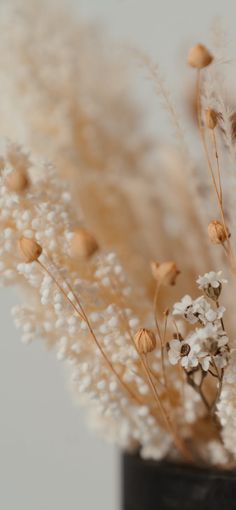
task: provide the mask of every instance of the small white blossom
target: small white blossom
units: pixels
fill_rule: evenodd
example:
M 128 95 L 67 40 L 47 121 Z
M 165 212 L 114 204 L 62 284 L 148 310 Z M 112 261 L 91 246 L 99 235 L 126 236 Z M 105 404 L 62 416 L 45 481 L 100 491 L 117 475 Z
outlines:
M 204 287 L 210 285 L 214 288 L 218 288 L 221 284 L 227 283 L 227 280 L 221 277 L 222 273 L 222 271 L 216 272 L 210 271 L 212 272 L 206 273 L 202 276 L 199 276 L 197 280 L 197 282 L 199 285 L 199 289 L 204 290 Z
M 182 341 L 178 339 L 174 339 L 169 342 L 169 349 L 168 354 L 169 360 L 172 365 L 176 365 L 179 361 L 183 368 L 188 369 L 196 367 L 199 364 L 197 354 L 199 350 L 199 346 L 196 344 L 190 345 L 189 341 Z
M 212 272 L 207 273 L 203 276 L 199 276 L 197 283 L 199 284 L 199 288 L 204 291 L 205 295 L 210 299 L 216 302 L 218 302 L 221 292 L 223 283 L 228 283 L 226 282 L 228 281 L 221 277 L 222 272 L 220 271 L 218 273 Z
M 220 307 L 213 309 L 208 301 L 202 296 L 194 300 L 188 295 L 185 295 L 180 302 L 174 304 L 173 311 L 173 315 L 179 315 L 184 317 L 189 323 L 194 324 L 198 322 L 202 323 L 203 325 L 209 322 L 213 323 L 216 321 L 220 320 L 223 316 L 225 309 L 224 307 Z

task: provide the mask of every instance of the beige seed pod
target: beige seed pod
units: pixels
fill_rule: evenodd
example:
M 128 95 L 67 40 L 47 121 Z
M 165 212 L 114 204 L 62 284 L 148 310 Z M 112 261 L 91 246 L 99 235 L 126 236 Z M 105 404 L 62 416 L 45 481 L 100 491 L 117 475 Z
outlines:
M 206 125 L 209 129 L 214 130 L 217 125 L 218 121 L 218 117 L 217 112 L 210 108 L 205 111 L 205 119 Z
M 143 328 L 142 328 L 137 331 L 137 332 L 134 337 L 134 341 L 138 352 L 145 355 L 153 351 L 156 347 L 156 338 L 154 332 L 151 330 Z
M 187 61 L 190 66 L 199 69 L 201 69 L 209 65 L 213 61 L 213 57 L 206 47 L 202 44 L 198 44 L 191 48 L 189 52 Z
M 21 256 L 25 263 L 31 263 L 37 260 L 40 256 L 42 252 L 42 248 L 35 240 L 30 238 L 22 237 L 19 241 L 19 251 Z
M 6 178 L 6 185 L 9 191 L 15 192 L 19 193 L 25 191 L 29 185 L 29 181 L 28 177 L 26 173 L 20 170 L 13 170 Z
M 70 247 L 70 253 L 73 258 L 88 258 L 94 254 L 98 250 L 99 246 L 94 236 L 87 230 L 83 228 L 79 228 L 74 231 Z
M 216 220 L 214 220 L 209 223 L 208 228 L 208 234 L 209 238 L 213 245 L 214 244 L 223 244 L 230 236 L 230 234 L 228 229 L 226 226 L 226 231 L 222 223 Z
M 151 268 L 152 274 L 154 278 L 157 282 L 158 283 L 162 285 L 175 285 L 176 281 L 177 278 L 180 273 L 180 272 L 177 268 L 176 263 L 172 261 L 167 261 L 162 263 L 154 262 L 155 261 L 151 262 Z

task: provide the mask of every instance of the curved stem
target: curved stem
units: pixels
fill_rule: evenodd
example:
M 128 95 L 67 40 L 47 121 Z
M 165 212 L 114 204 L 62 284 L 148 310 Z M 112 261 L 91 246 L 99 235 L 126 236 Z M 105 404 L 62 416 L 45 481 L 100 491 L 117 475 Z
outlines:
M 95 344 L 99 350 L 104 360 L 108 367 L 116 377 L 118 381 L 122 387 L 130 396 L 134 400 L 141 404 L 141 401 L 139 401 L 139 397 L 134 394 L 132 390 L 122 379 L 118 373 L 109 359 L 106 353 L 98 340 L 93 330 L 89 320 L 81 303 L 78 298 L 72 290 L 68 282 L 65 282 L 68 287 L 68 289 L 72 292 L 78 306 L 79 306 L 79 310 L 73 302 L 68 296 L 57 280 L 51 272 L 42 262 L 38 260 L 37 262 L 40 266 L 51 278 L 67 300 L 79 317 L 81 319 L 85 321 L 91 336 Z

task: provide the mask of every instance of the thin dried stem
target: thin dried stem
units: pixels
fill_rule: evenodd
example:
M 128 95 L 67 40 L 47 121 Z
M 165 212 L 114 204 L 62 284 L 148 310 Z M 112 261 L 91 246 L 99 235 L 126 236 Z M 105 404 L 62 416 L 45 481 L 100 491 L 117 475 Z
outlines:
M 204 394 L 202 389 L 202 385 L 203 379 L 201 379 L 201 383 L 199 385 L 195 383 L 191 373 L 187 372 L 187 370 L 185 370 L 187 381 L 188 383 L 199 395 L 200 396 L 203 403 L 206 408 L 207 412 L 209 412 L 211 408 L 211 407 Z
M 222 188 L 221 175 L 219 158 L 216 135 L 215 130 L 216 129 L 212 129 L 211 132 L 212 140 L 214 151 L 215 156 L 216 160 L 217 172 L 218 183 L 219 197 L 222 207 L 223 205 L 223 199 Z
M 176 446 L 186 460 L 192 463 L 193 459 L 192 456 L 185 445 L 182 440 L 178 435 L 173 425 L 170 417 L 166 411 L 162 403 L 154 383 L 153 383 L 151 371 L 148 365 L 146 357 L 140 354 L 136 346 L 131 330 L 128 325 L 130 333 L 130 338 L 135 349 L 139 357 L 142 366 L 146 375 L 148 384 L 160 409 L 165 423 L 167 424 L 167 427 L 174 439 Z M 123 310 L 124 314 L 126 312 Z
M 73 302 L 68 296 L 65 292 L 62 293 L 79 317 L 79 318 L 85 321 L 91 336 L 95 344 L 99 350 L 102 356 L 108 367 L 116 377 L 118 381 L 124 390 L 129 394 L 132 399 L 136 401 L 140 404 L 139 398 L 134 393 L 130 387 L 123 381 L 119 374 L 116 370 L 102 347 L 95 334 L 89 320 L 81 303 L 77 296 L 73 293 L 76 300 L 77 305 L 79 306 L 79 311 Z M 60 291 L 62 291 L 62 287 L 60 285 L 57 280 L 51 272 L 43 263 L 38 260 L 37 262 L 41 267 L 52 279 Z M 73 292 L 70 285 L 65 281 L 67 285 L 69 290 Z M 54 263 L 54 267 L 57 268 Z
M 160 288 L 161 287 L 160 283 L 156 283 L 156 285 L 154 297 L 154 317 L 157 331 L 160 344 L 161 354 L 162 375 L 163 375 L 164 384 L 167 390 L 167 380 L 165 366 L 165 359 L 164 352 L 165 344 L 165 340 L 162 336 L 162 335 L 158 321 L 157 315 L 158 299 Z M 166 325 L 165 323 L 164 335 L 165 337 L 166 331 Z
M 143 355 L 141 356 L 142 360 L 142 364 L 148 380 L 150 387 L 151 388 L 156 402 L 162 414 L 162 416 L 167 425 L 168 429 L 174 440 L 176 446 L 183 456 L 189 463 L 194 461 L 193 457 L 191 453 L 187 447 L 184 442 L 178 434 L 172 422 L 172 420 L 169 414 L 166 410 L 161 401 L 160 397 L 158 393 L 155 385 L 153 382 L 152 378 L 148 364 L 147 357 Z
M 208 170 L 212 181 L 214 190 L 216 194 L 217 202 L 218 202 L 219 210 L 225 234 L 227 245 L 227 251 L 226 251 L 232 271 L 236 275 L 236 266 L 235 261 L 226 223 L 225 216 L 222 203 L 222 190 L 219 190 L 217 184 L 214 173 L 211 161 L 209 154 L 206 140 L 205 136 L 205 132 L 204 128 L 202 124 L 201 107 L 201 72 L 200 68 L 197 72 L 197 82 L 196 86 L 197 94 L 197 110 L 198 126 L 200 137 L 205 155 L 207 163 Z
M 222 389 L 223 383 L 224 373 L 224 369 L 222 369 L 221 372 L 221 374 L 218 380 L 218 387 L 215 399 L 212 405 L 211 409 L 211 413 L 214 414 L 215 414 L 216 409 L 218 401 L 219 401 Z

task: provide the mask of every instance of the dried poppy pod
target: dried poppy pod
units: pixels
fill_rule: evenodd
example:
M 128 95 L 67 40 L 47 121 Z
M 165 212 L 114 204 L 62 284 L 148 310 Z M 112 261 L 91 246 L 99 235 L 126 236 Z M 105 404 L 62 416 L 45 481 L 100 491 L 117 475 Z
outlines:
M 191 48 L 189 52 L 187 61 L 190 66 L 199 69 L 201 69 L 208 66 L 213 61 L 213 57 L 206 47 L 202 44 L 198 44 Z
M 79 228 L 74 231 L 70 246 L 70 253 L 73 258 L 89 258 L 97 251 L 99 247 L 97 242 L 94 236 L 87 230 L 83 228 Z
M 40 256 L 42 252 L 42 248 L 35 240 L 30 238 L 22 237 L 19 241 L 19 251 L 21 256 L 25 263 L 31 263 L 37 260 Z
M 223 244 L 228 238 L 229 240 L 230 234 L 227 226 L 225 230 L 225 228 L 223 224 L 217 220 L 214 220 L 209 223 L 208 228 L 208 234 L 209 238 L 213 245 L 214 244 Z
M 16 169 L 11 172 L 6 178 L 6 185 L 9 191 L 15 192 L 19 193 L 24 191 L 28 188 L 29 184 L 29 180 L 27 175 L 24 171 Z
M 153 351 L 156 347 L 156 338 L 154 332 L 151 330 L 143 328 L 140 328 L 136 333 L 134 337 L 134 341 L 138 352 L 145 355 Z
M 207 128 L 213 130 L 217 126 L 218 122 L 218 115 L 216 111 L 210 108 L 205 111 L 205 121 Z
M 155 261 L 151 262 L 151 268 L 152 274 L 157 283 L 164 285 L 175 285 L 177 277 L 180 273 L 180 272 L 177 268 L 176 263 L 172 261 L 167 261 L 162 263 L 154 262 Z

